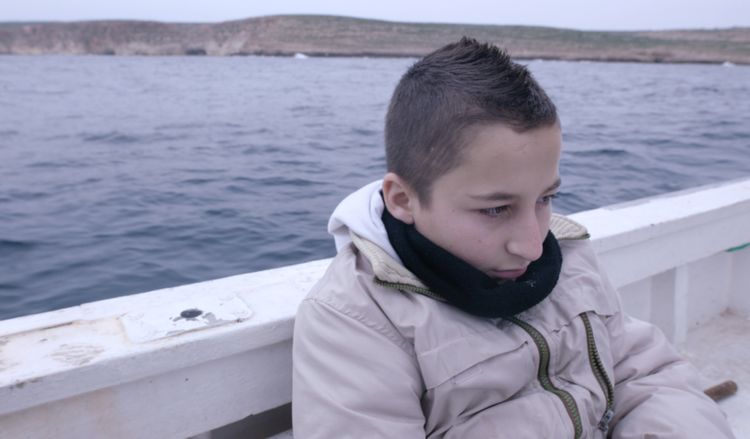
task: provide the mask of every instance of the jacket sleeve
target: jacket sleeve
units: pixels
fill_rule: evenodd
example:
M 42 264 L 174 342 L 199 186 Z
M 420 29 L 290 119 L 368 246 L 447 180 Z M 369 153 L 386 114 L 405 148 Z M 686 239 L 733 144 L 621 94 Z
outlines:
M 614 363 L 614 374 L 615 416 L 612 422 L 611 438 L 622 439 L 647 438 L 673 439 L 708 438 L 734 438 L 733 434 L 724 415 L 716 403 L 706 396 L 700 388 L 697 370 L 680 356 L 658 328 L 650 324 L 627 316 L 621 311 L 611 317 L 608 322 Z
M 369 438 L 425 438 L 424 418 L 421 406 L 422 382 L 415 358 L 398 334 L 384 322 L 372 322 L 359 315 L 338 310 L 319 300 L 307 299 L 300 306 L 295 322 L 293 348 L 293 426 L 295 439 L 327 439 L 336 437 Z

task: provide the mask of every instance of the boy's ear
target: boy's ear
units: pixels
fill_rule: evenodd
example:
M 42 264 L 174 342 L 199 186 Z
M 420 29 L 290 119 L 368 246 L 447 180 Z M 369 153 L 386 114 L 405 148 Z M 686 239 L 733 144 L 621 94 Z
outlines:
M 385 206 L 392 216 L 407 224 L 414 224 L 413 210 L 416 199 L 416 195 L 409 185 L 400 177 L 396 173 L 389 172 L 384 176 L 382 189 Z

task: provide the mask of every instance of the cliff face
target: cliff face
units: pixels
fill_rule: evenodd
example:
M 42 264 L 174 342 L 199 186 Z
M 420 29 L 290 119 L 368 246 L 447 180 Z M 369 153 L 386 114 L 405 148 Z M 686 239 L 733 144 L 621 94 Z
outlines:
M 183 54 L 192 41 L 203 43 L 206 39 L 207 25 L 173 24 L 154 22 L 128 21 L 97 21 L 93 22 L 49 23 L 0 24 L 0 53 L 13 54 L 77 54 L 170 55 Z
M 513 56 L 523 58 L 570 59 L 664 62 L 733 62 L 739 64 L 750 64 L 750 28 L 640 32 L 616 32 L 582 31 L 539 27 L 405 23 L 327 16 L 271 16 L 212 24 L 167 23 L 138 21 L 102 21 L 59 23 L 0 23 L 0 54 L 99 54 L 122 55 L 245 55 L 254 54 L 291 55 L 298 52 L 323 56 L 420 56 L 446 43 L 465 35 L 492 42 L 508 49 Z

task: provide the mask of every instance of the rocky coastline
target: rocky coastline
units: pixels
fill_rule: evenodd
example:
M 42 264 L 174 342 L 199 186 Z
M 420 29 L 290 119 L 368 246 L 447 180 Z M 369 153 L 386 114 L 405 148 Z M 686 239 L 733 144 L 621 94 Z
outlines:
M 605 61 L 643 62 L 750 64 L 750 28 L 678 30 L 666 31 L 584 31 L 542 27 L 416 23 L 393 22 L 333 16 L 297 15 L 285 15 L 252 18 L 218 23 L 170 23 L 146 21 L 100 21 L 24 23 L 12 22 L 0 23 L 0 55 L 87 55 L 228 56 L 249 55 L 292 56 L 300 52 L 310 56 L 413 57 L 422 55 L 446 43 L 467 35 L 505 47 L 514 58 Z

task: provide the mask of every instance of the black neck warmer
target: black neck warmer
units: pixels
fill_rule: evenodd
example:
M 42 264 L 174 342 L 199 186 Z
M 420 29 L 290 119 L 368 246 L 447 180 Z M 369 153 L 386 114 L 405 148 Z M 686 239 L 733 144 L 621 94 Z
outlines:
M 548 296 L 558 281 L 562 263 L 562 256 L 557 240 L 550 231 L 543 244 L 543 255 L 529 265 L 524 275 L 514 281 L 499 282 L 432 242 L 416 230 L 414 225 L 405 224 L 394 217 L 384 208 L 382 219 L 390 242 L 406 268 L 416 275 L 434 293 L 438 295 L 457 308 L 479 317 L 491 318 L 510 317 L 531 308 Z

